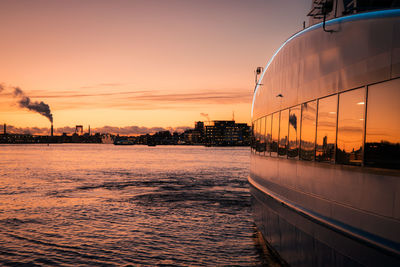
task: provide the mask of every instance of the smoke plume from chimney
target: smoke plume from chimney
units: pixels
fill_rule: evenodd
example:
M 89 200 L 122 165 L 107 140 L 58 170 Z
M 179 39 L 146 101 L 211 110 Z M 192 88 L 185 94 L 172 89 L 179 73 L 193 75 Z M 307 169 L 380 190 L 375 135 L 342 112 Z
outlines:
M 209 123 L 210 121 L 210 119 L 208 114 L 204 113 L 200 113 L 200 115 L 206 118 Z
M 20 107 L 26 108 L 30 110 L 38 113 L 48 118 L 51 123 L 53 122 L 53 116 L 50 110 L 50 106 L 42 101 L 38 102 L 39 101 L 31 101 L 31 99 L 27 96 L 25 94 L 19 87 L 15 87 L 13 92 L 14 96 L 19 98 L 18 104 L 19 102 Z

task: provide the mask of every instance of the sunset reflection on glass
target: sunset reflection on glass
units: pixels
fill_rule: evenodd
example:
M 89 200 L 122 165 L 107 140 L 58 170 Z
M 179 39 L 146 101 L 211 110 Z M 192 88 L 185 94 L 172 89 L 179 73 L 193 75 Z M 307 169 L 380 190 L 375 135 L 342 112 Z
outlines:
M 289 122 L 289 136 L 288 153 L 288 157 L 291 158 L 298 158 L 299 153 L 300 135 L 300 123 L 301 107 L 300 105 L 290 109 Z
M 278 144 L 279 128 L 279 124 L 280 112 L 277 112 L 272 115 L 272 132 L 271 151 L 271 156 L 276 157 L 278 156 Z
M 264 153 L 266 148 L 265 139 L 265 117 L 262 117 L 260 120 L 260 154 L 264 155 Z
M 334 162 L 336 135 L 337 106 L 337 95 L 323 98 L 318 101 L 318 118 L 317 125 L 316 158 L 317 161 L 326 162 Z
M 362 161 L 363 133 L 364 126 L 365 98 L 365 88 L 358 89 L 343 93 L 339 95 L 339 103 L 338 126 L 337 141 L 336 160 L 338 163 L 354 165 L 361 165 Z
M 302 104 L 302 110 L 301 143 L 300 158 L 304 160 L 310 161 L 314 159 L 315 143 L 316 119 L 316 115 L 317 105 L 316 101 L 311 101 L 306 103 Z
M 280 157 L 286 157 L 287 155 L 288 132 L 289 116 L 289 110 L 287 109 L 282 111 L 281 112 L 280 124 L 279 139 L 279 147 L 278 152 Z
M 272 121 L 272 115 L 268 115 L 267 117 L 266 115 L 266 130 L 265 134 L 266 144 L 266 150 L 265 154 L 266 156 L 270 156 L 271 152 L 271 139 Z
M 365 156 L 365 164 L 369 166 L 378 167 L 393 168 L 400 169 L 400 107 L 399 103 L 400 99 L 400 79 L 394 80 L 374 85 L 368 87 L 368 103 L 367 110 Z

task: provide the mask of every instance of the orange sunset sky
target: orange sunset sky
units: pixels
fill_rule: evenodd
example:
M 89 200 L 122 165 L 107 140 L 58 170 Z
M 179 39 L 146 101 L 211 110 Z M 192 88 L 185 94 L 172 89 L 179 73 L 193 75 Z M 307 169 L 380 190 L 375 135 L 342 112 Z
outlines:
M 20 127 L 50 127 L 49 120 L 39 114 L 20 107 L 17 98 L 13 96 L 14 87 L 18 86 L 33 101 L 42 101 L 49 105 L 54 118 L 54 127 L 73 127 L 78 124 L 98 128 L 106 125 L 120 127 L 134 126 L 145 127 L 166 127 L 193 126 L 194 121 L 206 119 L 201 113 L 208 114 L 211 120 L 230 120 L 234 111 L 236 121 L 249 123 L 252 94 L 254 87 L 254 69 L 258 66 L 264 66 L 283 41 L 302 28 L 302 24 L 311 6 L 310 0 L 199 0 L 87 1 L 83 0 L 53 1 L 24 1 L 0 0 L 0 59 L 0 83 L 4 89 L 0 92 L 0 123 Z

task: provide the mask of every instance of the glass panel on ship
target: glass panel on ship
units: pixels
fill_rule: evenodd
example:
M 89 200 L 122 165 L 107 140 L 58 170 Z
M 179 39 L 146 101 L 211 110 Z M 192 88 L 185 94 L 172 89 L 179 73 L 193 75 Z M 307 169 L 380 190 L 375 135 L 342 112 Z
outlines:
M 257 119 L 254 123 L 254 143 L 253 147 L 254 145 L 254 151 L 252 152 L 256 153 L 257 149 L 257 139 L 258 135 L 257 130 L 257 125 L 258 121 Z
M 264 155 L 265 149 L 265 117 L 262 117 L 260 120 L 260 154 L 263 155 Z
M 255 127 L 254 129 L 255 124 L 253 121 L 251 128 L 251 152 L 254 153 L 255 145 Z
M 301 128 L 300 155 L 300 159 L 310 161 L 314 160 L 315 146 L 316 122 L 317 101 L 311 101 L 306 103 L 302 104 L 302 121 Z
M 271 156 L 273 157 L 277 157 L 278 155 L 278 144 L 279 130 L 279 126 L 280 112 L 277 112 L 272 115 L 272 129 L 271 148 Z
M 395 169 L 400 169 L 400 107 L 399 103 L 400 99 L 400 79 L 397 79 L 373 85 L 368 87 L 368 94 L 366 128 L 365 153 L 365 166 L 388 168 Z
M 265 136 L 266 150 L 265 154 L 266 156 L 270 156 L 271 154 L 271 148 L 272 136 L 271 132 L 272 128 L 272 115 L 268 115 L 267 117 L 266 115 L 266 125 Z
M 279 138 L 279 142 L 278 153 L 279 157 L 287 157 L 287 152 L 288 134 L 289 114 L 289 110 L 287 109 L 280 112 L 280 121 Z
M 336 132 L 337 108 L 337 95 L 327 97 L 318 100 L 318 107 L 317 126 L 316 149 L 316 161 L 325 162 L 335 162 L 335 154 Z
M 299 154 L 300 136 L 300 125 L 301 109 L 301 105 L 294 107 L 293 106 L 290 110 L 289 115 L 289 137 L 288 150 L 287 155 L 288 153 L 288 158 L 291 158 L 298 159 Z
M 362 162 L 363 144 L 364 115 L 365 111 L 365 88 L 360 88 L 355 90 L 350 91 L 339 94 L 339 101 L 338 124 L 336 158 L 336 162 L 341 164 L 356 165 L 361 166 Z

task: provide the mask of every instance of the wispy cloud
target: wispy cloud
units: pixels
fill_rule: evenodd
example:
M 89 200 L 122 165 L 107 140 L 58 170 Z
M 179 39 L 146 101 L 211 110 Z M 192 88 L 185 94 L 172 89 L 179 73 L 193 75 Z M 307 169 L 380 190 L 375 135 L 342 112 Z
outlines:
M 232 89 L 198 90 L 191 92 L 174 92 L 168 93 L 157 90 L 134 90 L 128 91 L 104 89 L 102 90 L 66 90 L 60 91 L 38 90 L 30 90 L 30 97 L 33 99 L 53 99 L 52 103 L 56 110 L 81 109 L 94 109 L 115 108 L 125 110 L 133 110 L 174 109 L 176 110 L 196 107 L 201 108 L 207 105 L 230 105 L 251 103 L 252 92 L 248 90 L 235 88 Z M 116 83 L 105 83 L 99 84 L 105 87 L 123 85 Z M 6 97 L 13 95 L 4 89 L 2 95 Z
M 66 91 L 51 93 L 52 92 L 44 93 L 37 93 L 32 97 L 39 98 L 77 98 L 94 97 L 115 96 L 123 96 L 130 95 L 148 93 L 152 91 L 148 91 L 142 90 L 144 91 L 140 91 L 120 92 L 100 93 L 82 93 L 78 91 Z
M 221 90 L 219 91 L 205 91 L 199 92 L 187 93 L 155 94 L 146 94 L 130 97 L 129 98 L 130 100 L 143 101 L 171 102 L 183 102 L 181 103 L 190 102 L 212 104 L 220 104 L 227 103 L 232 104 L 249 102 L 251 99 L 251 93 L 244 91 L 223 91 Z
M 98 83 L 100 84 L 90 85 L 82 86 L 79 88 L 83 89 L 87 89 L 103 87 L 117 87 L 122 86 L 127 84 L 123 83 Z

